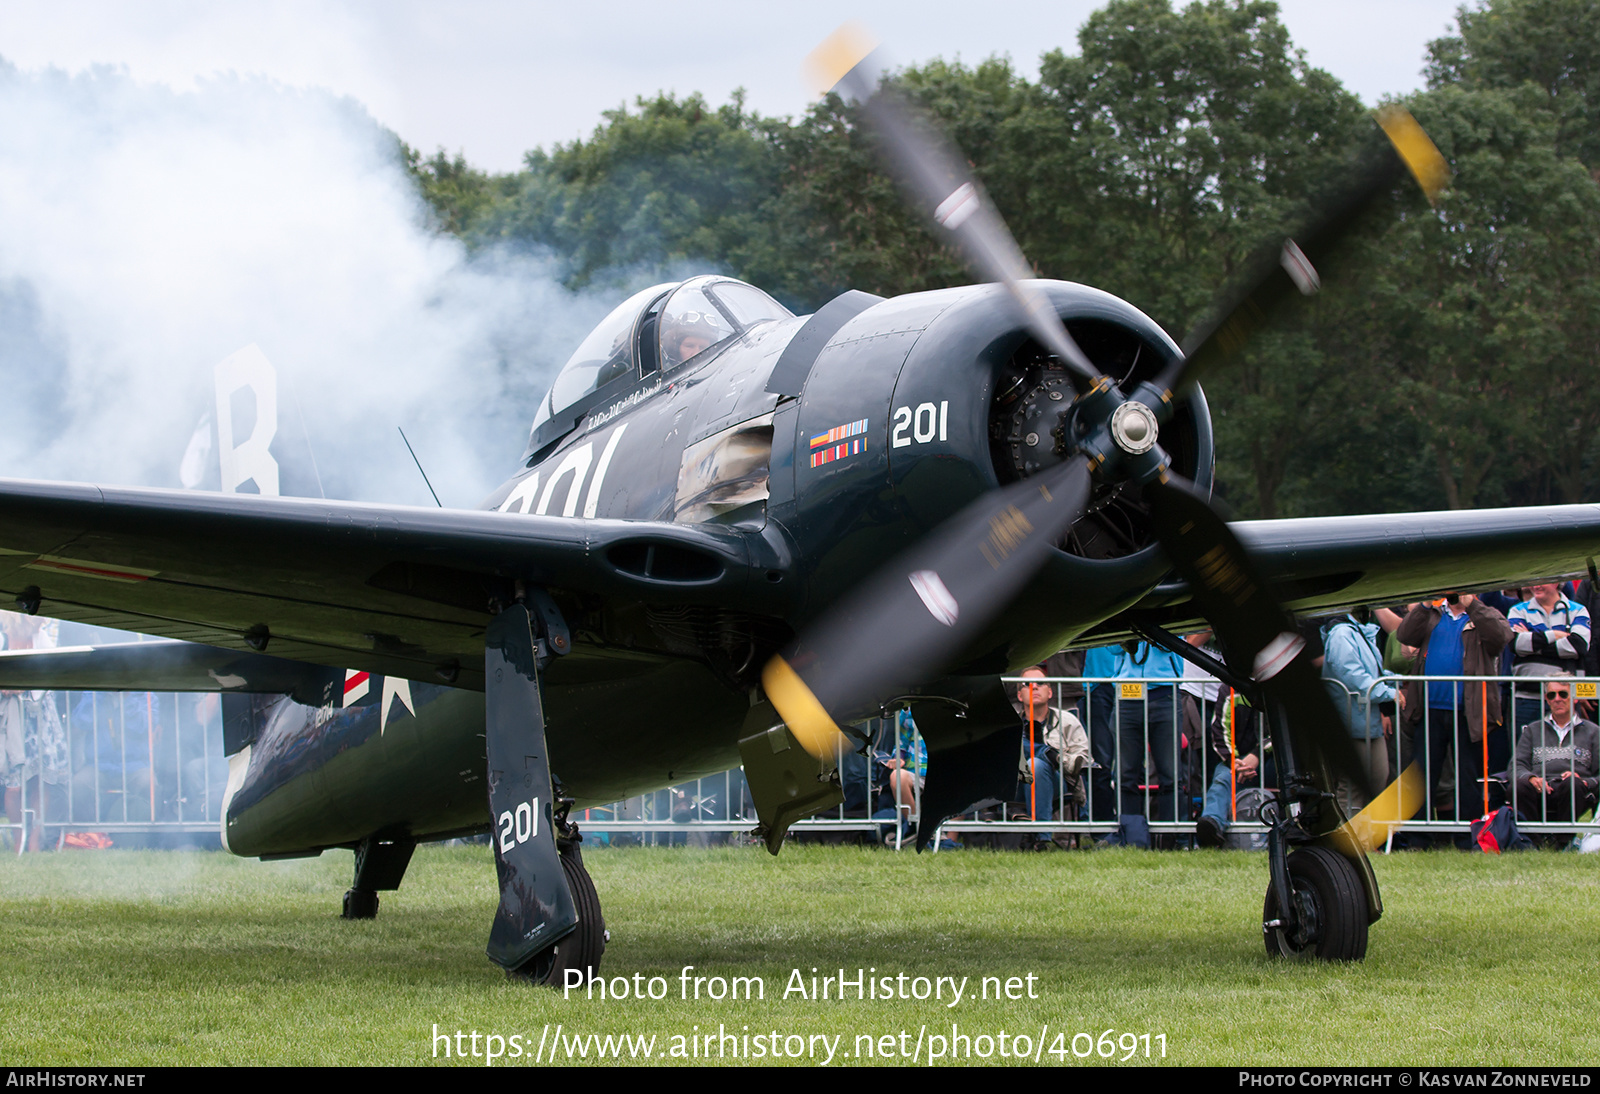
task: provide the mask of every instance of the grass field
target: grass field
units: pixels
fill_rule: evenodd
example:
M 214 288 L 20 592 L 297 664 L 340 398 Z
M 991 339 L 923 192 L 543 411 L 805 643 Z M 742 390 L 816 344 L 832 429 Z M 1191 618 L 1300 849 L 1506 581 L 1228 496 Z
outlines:
M 1368 960 L 1353 966 L 1268 962 L 1258 933 L 1266 864 L 1261 854 L 1113 851 L 1043 855 L 967 852 L 923 856 L 847 848 L 788 847 L 777 860 L 753 848 L 591 850 L 587 857 L 612 933 L 605 974 L 662 978 L 665 1000 L 591 1000 L 509 982 L 482 955 L 494 899 L 494 869 L 487 847 L 421 848 L 399 893 L 385 895 L 377 921 L 349 923 L 335 918 L 351 855 L 265 864 L 212 853 L 93 851 L 0 858 L 0 1064 L 435 1063 L 435 1031 L 500 1035 L 503 1064 L 530 1064 L 542 1034 L 597 1054 L 588 1034 L 653 1035 L 652 1057 L 701 1049 L 696 1033 L 775 1034 L 785 1053 L 803 1042 L 821 1061 L 834 1037 L 835 1063 L 861 1063 L 859 1037 L 871 1034 L 877 1063 L 889 1037 L 924 1061 L 937 1036 L 989 1037 L 990 1062 L 1001 1062 L 998 1035 L 1024 1033 L 1044 1063 L 1106 1063 L 1089 1048 L 1106 1030 L 1138 1036 L 1132 1054 L 1181 1064 L 1593 1064 L 1600 1056 L 1592 989 L 1600 979 L 1600 857 L 1542 852 L 1500 857 L 1439 852 L 1376 859 L 1388 912 L 1373 928 Z M 822 974 L 873 966 L 879 976 L 968 977 L 966 996 L 953 1009 L 935 1001 L 783 997 L 796 968 L 809 983 L 813 966 Z M 701 976 L 762 977 L 765 1000 L 681 1000 L 682 966 Z M 1031 976 L 1036 999 L 976 999 L 981 979 Z

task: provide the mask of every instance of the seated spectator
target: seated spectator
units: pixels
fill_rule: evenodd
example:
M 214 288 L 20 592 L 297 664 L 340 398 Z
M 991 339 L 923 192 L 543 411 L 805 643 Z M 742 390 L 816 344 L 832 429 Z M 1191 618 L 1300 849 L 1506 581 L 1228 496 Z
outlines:
M 887 787 L 894 804 L 894 811 L 891 815 L 901 818 L 903 833 L 913 833 L 916 829 L 909 823 L 917 814 L 919 798 L 925 784 L 927 765 L 927 747 L 917 730 L 911 712 L 903 707 L 888 720 L 893 728 L 892 752 L 877 752 L 876 757 L 879 765 L 887 771 Z
M 1535 821 L 1573 821 L 1595 806 L 1600 780 L 1597 776 L 1596 754 L 1600 744 L 1600 726 L 1575 716 L 1572 709 L 1571 676 L 1561 676 L 1545 679 L 1543 696 L 1549 713 L 1542 720 L 1522 726 L 1517 743 L 1514 770 L 1518 812 L 1524 819 Z
M 1512 646 L 1515 651 L 1510 673 L 1517 677 L 1548 677 L 1560 674 L 1582 674 L 1591 639 L 1591 619 L 1586 607 L 1561 594 L 1558 584 L 1546 582 L 1533 586 L 1530 598 L 1514 606 L 1506 615 L 1513 634 Z M 1514 725 L 1519 727 L 1539 720 L 1544 715 L 1539 701 L 1543 682 L 1523 683 L 1514 684 Z
M 1224 691 L 1210 727 L 1211 753 L 1218 760 L 1205 797 L 1204 806 L 1196 828 L 1196 839 L 1202 847 L 1225 847 L 1227 831 L 1236 814 L 1237 795 L 1247 789 L 1273 785 L 1276 781 L 1272 758 L 1263 756 L 1260 716 L 1236 691 Z
M 1018 684 L 1015 704 L 1028 727 L 1023 780 L 1028 783 L 1021 800 L 1027 802 L 1033 820 L 1048 821 L 1056 819 L 1056 803 L 1062 801 L 1064 809 L 1063 819 L 1074 817 L 1083 800 L 1082 773 L 1089 766 L 1090 753 L 1087 735 L 1080 721 L 1072 712 L 1052 705 L 1054 692 L 1051 684 L 1043 682 L 1046 673 L 1042 665 L 1024 670 L 1022 678 L 1041 682 Z

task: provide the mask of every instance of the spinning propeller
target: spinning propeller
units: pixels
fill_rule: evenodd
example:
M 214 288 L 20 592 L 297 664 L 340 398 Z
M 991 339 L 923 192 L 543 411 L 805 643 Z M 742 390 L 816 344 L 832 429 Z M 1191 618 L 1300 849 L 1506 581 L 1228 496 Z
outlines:
M 1249 673 L 1285 712 L 1291 750 L 1304 770 L 1366 780 L 1348 735 L 1291 623 L 1241 544 L 1199 489 L 1172 471 L 1158 438 L 1176 400 L 1206 370 L 1230 360 L 1253 330 L 1289 298 L 1314 294 L 1321 285 L 1316 267 L 1364 212 L 1409 169 L 1432 202 L 1449 179 L 1444 160 L 1409 114 L 1392 109 L 1378 119 L 1390 140 L 1377 142 L 1343 184 L 1316 203 L 1323 211 L 1290 240 L 1259 252 L 1185 343 L 1183 356 L 1154 381 L 1124 393 L 1089 360 L 1067 332 L 998 213 L 955 150 L 900 94 L 882 84 L 882 57 L 860 32 L 846 26 L 810 58 L 818 82 L 856 103 L 906 196 L 940 227 L 981 277 L 1005 285 L 1036 341 L 1074 373 L 1079 390 L 1073 413 L 1086 430 L 1068 459 L 978 499 L 859 587 L 768 663 L 762 676 L 768 696 L 796 739 L 819 760 L 835 751 L 841 736 L 837 724 L 872 709 L 881 698 L 923 681 L 962 650 L 1021 591 L 1084 512 L 1096 481 L 1129 480 L 1141 491 L 1159 542 L 1226 648 L 1235 667 Z

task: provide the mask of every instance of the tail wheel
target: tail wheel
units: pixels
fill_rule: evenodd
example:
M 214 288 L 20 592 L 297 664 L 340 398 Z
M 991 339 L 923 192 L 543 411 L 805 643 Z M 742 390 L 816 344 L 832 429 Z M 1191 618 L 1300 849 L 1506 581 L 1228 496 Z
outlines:
M 1278 924 L 1282 919 L 1276 894 L 1269 882 L 1263 912 L 1264 942 L 1268 956 L 1301 959 L 1313 957 L 1331 961 L 1354 961 L 1364 959 L 1368 942 L 1368 912 L 1364 889 L 1354 867 L 1342 856 L 1328 848 L 1312 846 L 1296 850 L 1289 856 L 1287 864 L 1298 925 L 1291 931 Z
M 351 888 L 344 894 L 342 906 L 341 918 L 350 920 L 375 918 L 379 908 L 379 896 L 376 891 L 364 889 Z
M 560 861 L 580 918 L 577 926 L 557 943 L 533 957 L 513 974 L 537 983 L 563 986 L 568 968 L 581 970 L 585 980 L 597 975 L 608 937 L 597 892 L 575 845 L 570 853 L 562 852 Z

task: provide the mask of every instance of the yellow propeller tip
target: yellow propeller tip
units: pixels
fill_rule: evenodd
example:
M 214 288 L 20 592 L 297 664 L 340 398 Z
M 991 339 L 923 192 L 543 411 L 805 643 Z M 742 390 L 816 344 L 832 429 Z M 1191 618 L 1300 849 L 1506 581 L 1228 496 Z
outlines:
M 834 756 L 843 738 L 842 732 L 801 678 L 781 656 L 774 656 L 763 669 L 762 682 L 767 696 L 797 742 L 816 760 L 825 761 Z
M 879 44 L 863 24 L 853 21 L 841 25 L 807 57 L 805 67 L 814 89 L 819 94 L 824 94 L 835 87 L 847 73 L 873 52 Z
M 1374 850 L 1385 842 L 1393 829 L 1405 823 L 1421 808 L 1425 795 L 1425 774 L 1419 762 L 1413 762 L 1384 790 L 1380 793 L 1359 813 L 1333 834 L 1336 841 L 1348 841 L 1366 851 Z
M 1435 204 L 1438 196 L 1449 184 L 1451 172 L 1443 156 L 1411 114 L 1402 107 L 1390 106 L 1379 112 L 1378 121 L 1431 204 Z

